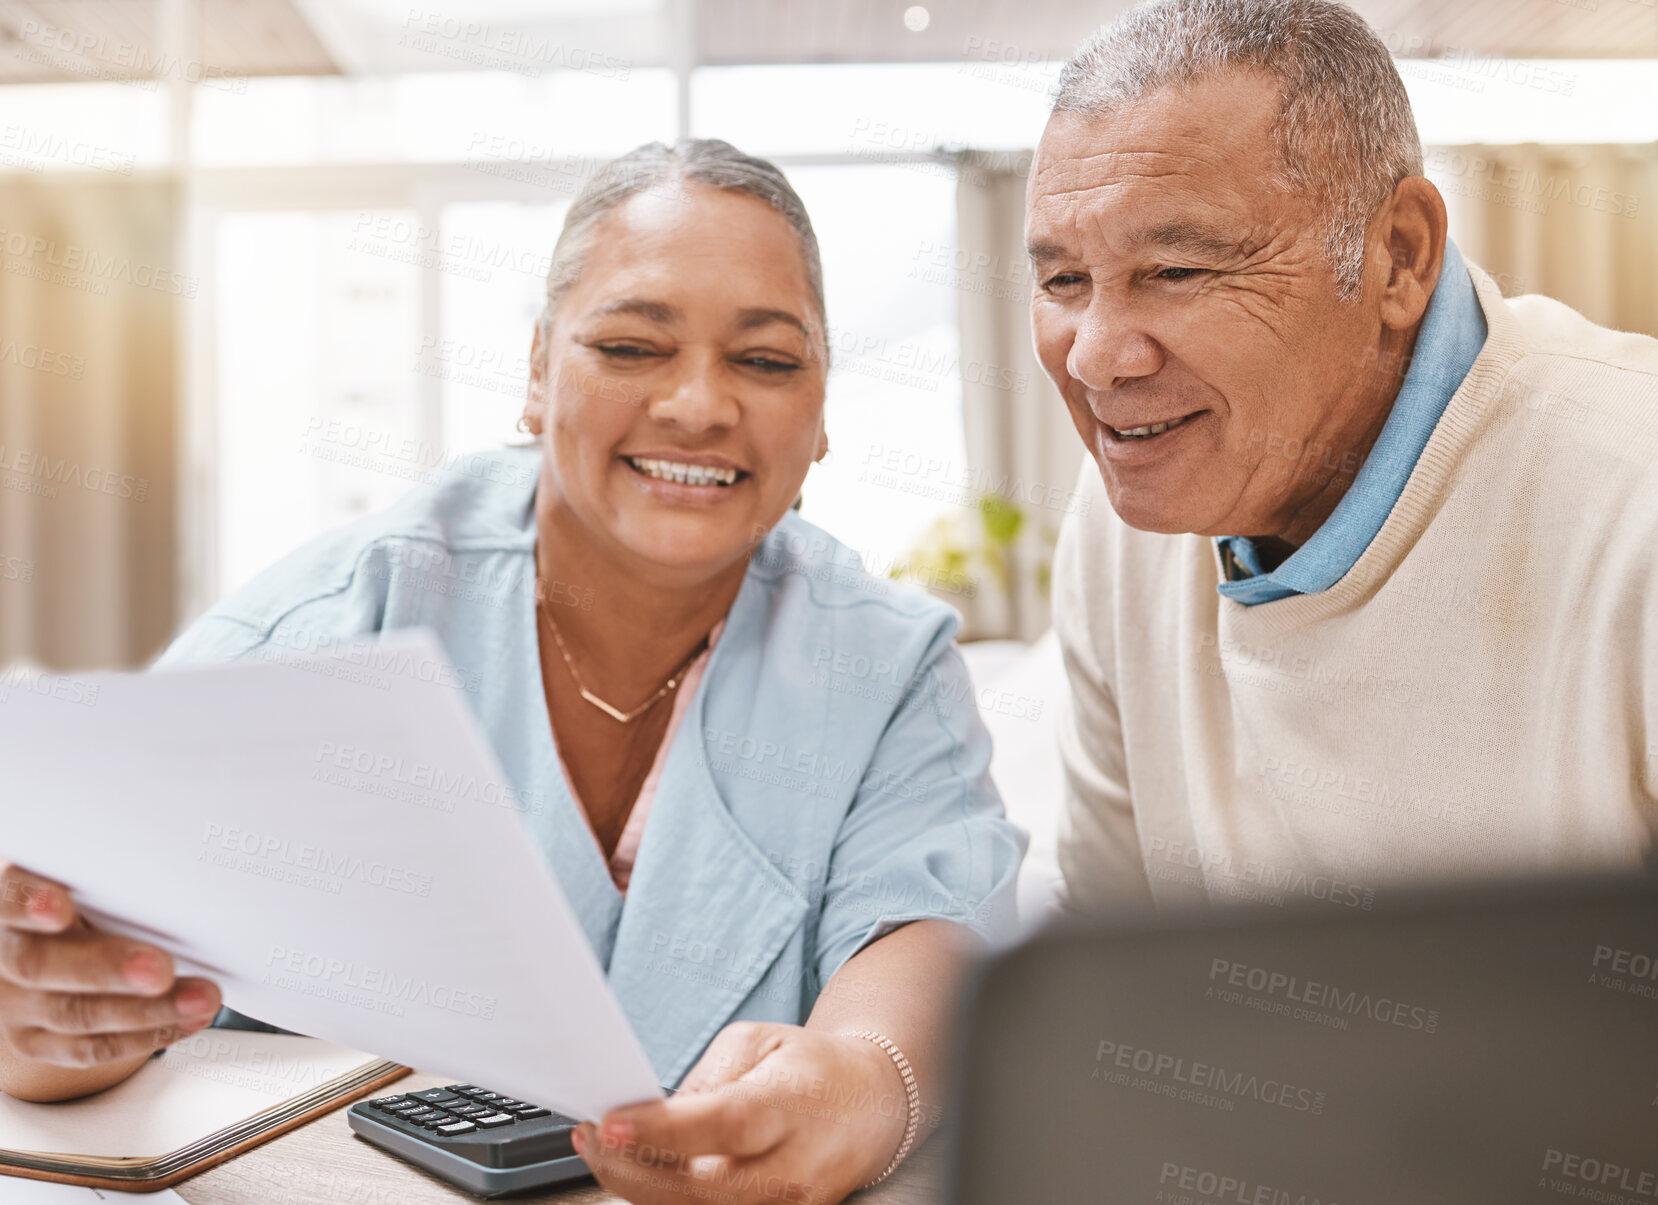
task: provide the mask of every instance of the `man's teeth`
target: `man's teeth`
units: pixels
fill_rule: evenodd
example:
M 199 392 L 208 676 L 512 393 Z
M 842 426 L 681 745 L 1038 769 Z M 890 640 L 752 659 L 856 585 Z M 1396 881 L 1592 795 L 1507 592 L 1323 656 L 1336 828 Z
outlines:
M 1160 433 L 1179 425 L 1187 420 L 1191 416 L 1185 416 L 1166 422 L 1153 424 L 1125 430 L 1119 430 L 1113 429 L 1119 438 L 1146 438 Z
M 654 478 L 685 484 L 705 486 L 730 486 L 737 480 L 738 470 L 655 459 L 630 458 L 630 463 L 639 471 Z

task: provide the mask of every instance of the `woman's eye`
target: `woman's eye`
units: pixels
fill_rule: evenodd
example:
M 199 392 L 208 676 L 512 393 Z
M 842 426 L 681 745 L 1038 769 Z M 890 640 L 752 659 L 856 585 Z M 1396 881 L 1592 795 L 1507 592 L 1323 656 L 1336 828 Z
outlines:
M 1186 267 L 1170 267 L 1161 270 L 1155 274 L 1155 279 L 1172 280 L 1183 280 L 1200 273 L 1202 269 Z
M 801 365 L 791 362 L 777 359 L 762 355 L 751 355 L 739 358 L 739 363 L 759 370 L 766 373 L 777 374 L 788 373 L 798 370 Z

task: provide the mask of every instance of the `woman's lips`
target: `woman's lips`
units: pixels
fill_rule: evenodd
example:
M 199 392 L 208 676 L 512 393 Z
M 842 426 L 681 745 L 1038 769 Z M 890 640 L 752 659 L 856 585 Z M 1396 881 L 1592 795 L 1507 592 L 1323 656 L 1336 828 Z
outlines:
M 726 463 L 679 460 L 672 458 L 630 456 L 624 458 L 635 471 L 653 479 L 687 485 L 704 487 L 727 488 L 746 475 L 743 471 Z
M 722 504 L 744 493 L 752 475 L 746 471 L 724 466 L 697 465 L 687 461 L 669 461 L 651 457 L 622 457 L 621 461 L 640 490 L 656 500 L 677 505 L 710 506 Z

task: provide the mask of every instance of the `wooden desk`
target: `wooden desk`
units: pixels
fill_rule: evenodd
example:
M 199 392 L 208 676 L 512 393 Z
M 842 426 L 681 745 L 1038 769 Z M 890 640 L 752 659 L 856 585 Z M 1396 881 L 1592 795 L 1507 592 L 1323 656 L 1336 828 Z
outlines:
M 479 1200 L 358 1138 L 349 1130 L 343 1107 L 179 1185 L 175 1191 L 191 1205 L 421 1205 Z M 941 1199 L 943 1141 L 930 1141 L 920 1148 L 886 1183 L 848 1199 L 858 1205 L 938 1205 Z M 582 1205 L 621 1201 L 587 1179 L 572 1186 L 505 1198 L 512 1203 Z M 445 1085 L 445 1079 L 415 1072 L 382 1092 L 416 1091 Z

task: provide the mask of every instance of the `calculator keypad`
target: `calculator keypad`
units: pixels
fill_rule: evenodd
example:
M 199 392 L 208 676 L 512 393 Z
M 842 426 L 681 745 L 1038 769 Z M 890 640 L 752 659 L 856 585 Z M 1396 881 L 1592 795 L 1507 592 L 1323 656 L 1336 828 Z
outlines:
M 480 1129 L 499 1130 L 521 1121 L 550 1117 L 559 1123 L 574 1124 L 574 1119 L 555 1114 L 542 1107 L 465 1084 L 455 1085 L 376 1099 L 367 1102 L 370 1108 L 442 1136 L 458 1136 L 473 1133 Z

